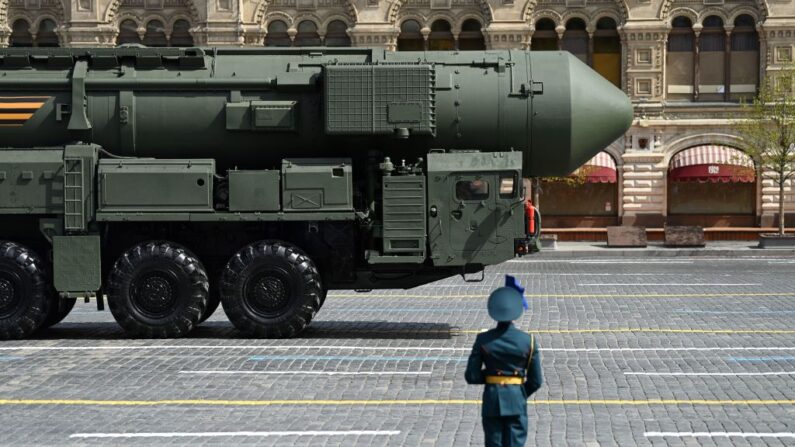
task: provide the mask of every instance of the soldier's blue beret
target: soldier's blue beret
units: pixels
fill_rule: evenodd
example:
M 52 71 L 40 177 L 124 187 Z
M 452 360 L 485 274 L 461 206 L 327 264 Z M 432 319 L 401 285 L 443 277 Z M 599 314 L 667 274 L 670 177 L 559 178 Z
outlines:
M 504 322 L 516 320 L 523 314 L 523 304 L 522 295 L 516 289 L 509 287 L 500 287 L 491 293 L 488 300 L 488 313 L 493 319 L 499 322 Z

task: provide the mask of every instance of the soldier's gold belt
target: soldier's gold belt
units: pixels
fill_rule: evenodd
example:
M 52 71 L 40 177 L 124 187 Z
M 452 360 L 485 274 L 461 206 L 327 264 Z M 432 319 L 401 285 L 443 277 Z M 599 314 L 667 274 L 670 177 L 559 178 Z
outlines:
M 517 376 L 486 376 L 486 384 L 512 385 L 522 385 L 524 382 L 524 378 Z

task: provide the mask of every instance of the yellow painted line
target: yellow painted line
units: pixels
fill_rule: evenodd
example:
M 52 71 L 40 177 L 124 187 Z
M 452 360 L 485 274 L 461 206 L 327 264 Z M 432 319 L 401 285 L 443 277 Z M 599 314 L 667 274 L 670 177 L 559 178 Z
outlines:
M 0 113 L 0 120 L 26 120 L 32 117 L 34 113 Z
M 529 328 L 527 332 L 536 333 L 558 334 L 579 333 L 671 333 L 694 334 L 795 334 L 795 330 L 783 329 L 773 329 L 769 330 L 761 329 L 688 329 L 662 328 L 626 328 L 604 329 L 537 329 Z M 484 330 L 459 330 L 451 329 L 451 332 L 470 334 L 480 333 Z
M 28 102 L 8 103 L 4 103 L 0 102 L 0 110 L 5 109 L 31 109 L 36 110 L 42 107 L 45 104 L 42 102 Z
M 743 292 L 733 293 L 684 293 L 662 294 L 524 294 L 528 298 L 623 298 L 627 299 L 636 298 L 709 298 L 732 297 L 758 297 L 795 296 L 795 291 L 784 293 L 780 292 L 760 293 L 747 293 Z M 356 294 L 332 294 L 328 297 L 335 298 L 432 298 L 439 299 L 462 298 L 475 298 L 484 299 L 488 297 L 488 294 L 469 294 L 447 295 L 409 294 L 398 295 L 363 293 Z
M 101 400 L 79 399 L 0 399 L 0 406 L 31 406 L 35 405 L 56 406 L 64 406 L 68 405 L 77 406 L 255 406 L 259 407 L 284 405 L 299 406 L 400 406 L 443 405 L 481 405 L 481 400 L 453 399 L 381 400 L 224 400 L 202 399 L 144 400 Z M 639 406 L 667 405 L 671 406 L 686 405 L 735 406 L 746 405 L 795 405 L 795 400 L 778 399 L 762 400 L 710 400 L 650 399 L 644 400 L 582 399 L 564 400 L 532 400 L 527 403 L 533 405 L 569 405 L 590 406 L 594 405 Z

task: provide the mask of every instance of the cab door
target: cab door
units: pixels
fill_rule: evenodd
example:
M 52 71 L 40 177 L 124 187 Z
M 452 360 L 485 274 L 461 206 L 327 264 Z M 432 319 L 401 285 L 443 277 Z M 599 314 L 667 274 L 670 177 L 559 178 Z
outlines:
M 470 264 L 489 264 L 505 259 L 513 254 L 513 239 L 521 236 L 515 235 L 517 226 L 514 218 L 509 218 L 511 207 L 504 195 L 500 195 L 501 179 L 506 171 L 514 172 L 521 164 L 521 153 L 497 153 L 455 152 L 451 153 L 430 153 L 428 159 L 428 221 L 430 252 L 434 265 L 459 266 Z

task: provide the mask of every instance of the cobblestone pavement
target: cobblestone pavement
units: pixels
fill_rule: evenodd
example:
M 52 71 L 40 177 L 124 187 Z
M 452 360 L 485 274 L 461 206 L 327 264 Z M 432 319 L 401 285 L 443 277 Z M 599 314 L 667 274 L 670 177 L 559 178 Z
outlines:
M 483 444 L 478 403 L 481 388 L 464 384 L 465 360 L 476 332 L 493 325 L 484 309 L 486 293 L 503 281 L 503 273 L 516 274 L 527 287 L 531 308 L 518 325 L 539 335 L 546 385 L 530 400 L 531 445 L 795 445 L 795 261 L 791 258 L 725 259 L 711 258 L 569 260 L 530 260 L 490 267 L 483 283 L 463 283 L 458 277 L 408 291 L 333 292 L 309 329 L 300 338 L 288 340 L 257 340 L 240 337 L 220 311 L 187 338 L 175 340 L 127 340 L 108 312 L 95 312 L 93 304 L 79 304 L 66 321 L 34 340 L 0 343 L 0 444 L 9 445 L 230 445 L 451 446 Z

